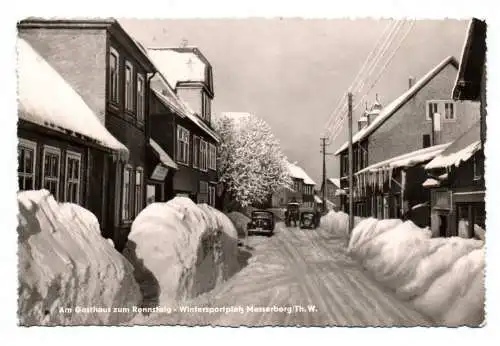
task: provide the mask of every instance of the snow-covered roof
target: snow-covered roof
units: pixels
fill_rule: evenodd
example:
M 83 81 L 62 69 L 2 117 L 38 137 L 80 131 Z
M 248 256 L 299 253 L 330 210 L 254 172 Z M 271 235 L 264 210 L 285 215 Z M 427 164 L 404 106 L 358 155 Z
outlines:
M 188 118 L 196 125 L 218 143 L 220 142 L 220 136 L 213 130 L 203 121 L 199 118 L 191 107 L 180 97 L 174 92 L 172 88 L 175 88 L 177 81 L 169 77 L 170 70 L 175 63 L 169 64 L 161 58 L 163 52 L 171 51 L 166 49 L 148 49 L 148 55 L 160 77 L 159 80 L 161 84 L 162 90 L 165 90 L 165 94 L 156 88 L 154 87 L 151 88 L 155 94 L 165 106 L 170 107 L 180 115 Z M 156 54 L 157 59 L 153 59 Z M 181 54 L 188 54 L 186 53 L 178 53 Z
M 423 162 L 428 161 L 432 159 L 438 155 L 450 145 L 450 143 L 448 143 L 421 149 L 408 153 L 374 164 L 359 171 L 356 174 L 367 172 L 375 172 L 381 170 L 387 170 L 397 168 L 406 167 L 410 167 Z
M 328 178 L 327 180 L 329 181 L 337 187 L 340 188 L 340 179 L 336 178 Z
M 426 169 L 444 168 L 454 166 L 458 167 L 461 163 L 467 161 L 476 152 L 481 149 L 480 132 L 480 122 L 478 121 L 468 130 L 439 155 L 426 165 Z
M 438 180 L 431 178 L 427 178 L 422 185 L 424 187 L 435 187 L 440 185 L 440 182 Z
M 158 143 L 151 138 L 150 137 L 149 142 L 150 145 L 157 154 L 159 157 L 161 162 L 166 166 L 173 169 L 178 169 L 177 165 L 173 160 L 161 147 Z
M 205 73 L 206 65 L 194 52 L 179 52 L 172 49 L 158 48 L 149 48 L 148 53 L 154 63 L 162 72 L 167 79 L 170 85 L 175 88 L 178 82 L 194 81 L 199 82 L 205 81 Z
M 421 89 L 441 71 L 449 64 L 458 67 L 458 62 L 453 56 L 449 56 L 437 65 L 405 92 L 400 96 L 381 110 L 379 114 L 370 124 L 353 135 L 353 144 L 358 142 L 369 136 L 372 133 L 397 111 L 401 107 L 407 102 Z M 347 140 L 334 154 L 338 155 L 349 147 Z
M 18 94 L 19 118 L 51 129 L 87 139 L 95 142 L 101 146 L 111 149 L 116 153 L 120 160 L 128 160 L 129 150 L 110 133 L 100 121 L 97 116 L 89 107 L 81 97 L 66 81 L 28 42 L 19 37 L 18 42 Z
M 337 189 L 335 192 L 335 196 L 340 196 L 345 195 L 348 193 L 343 189 Z
M 301 167 L 296 164 L 288 162 L 288 165 L 289 173 L 292 178 L 301 179 L 304 181 L 304 184 L 309 185 L 316 185 L 316 184 L 307 174 Z
M 314 195 L 314 201 L 319 204 L 323 203 L 322 199 L 316 195 Z

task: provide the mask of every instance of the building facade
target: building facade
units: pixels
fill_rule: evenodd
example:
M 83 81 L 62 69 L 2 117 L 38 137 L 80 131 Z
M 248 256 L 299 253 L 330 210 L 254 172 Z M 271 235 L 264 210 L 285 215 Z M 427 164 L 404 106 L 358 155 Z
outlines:
M 117 161 L 102 155 L 93 155 L 87 158 L 92 174 L 90 197 L 91 204 L 88 208 L 95 213 L 101 225 L 103 236 L 113 239 L 116 248 L 121 251 L 125 244 L 133 220 L 143 208 L 145 204 L 146 153 L 148 140 L 147 135 L 149 123 L 148 95 L 150 74 L 154 72 L 154 67 L 144 49 L 132 38 L 127 34 L 116 20 L 49 20 L 36 18 L 21 21 L 18 26 L 19 36 L 31 44 L 40 54 L 72 87 L 97 116 L 100 122 L 117 140 L 125 145 L 129 152 L 127 160 Z
M 154 91 L 152 111 L 153 127 L 151 133 L 151 137 L 173 157 L 178 168 L 172 172 L 172 178 L 166 193 L 168 199 L 176 196 L 187 196 L 197 203 L 205 203 L 215 206 L 217 197 L 217 187 L 218 181 L 216 167 L 217 146 L 220 140 L 212 126 L 211 102 L 214 96 L 212 66 L 203 54 L 196 47 L 186 47 L 182 48 L 153 48 L 147 51 L 164 79 L 153 78 L 152 86 Z M 177 100 L 176 106 L 164 99 Z
M 415 213 L 413 207 L 419 207 L 430 198 L 428 192 L 420 185 L 426 180 L 426 173 L 422 166 L 443 150 L 445 146 L 462 134 L 477 120 L 476 111 L 478 105 L 470 102 L 458 102 L 450 98 L 450 92 L 457 75 L 458 63 L 453 57 L 447 57 L 417 81 L 410 77 L 408 89 L 399 97 L 384 107 L 377 100 L 371 108 L 365 110 L 359 119 L 357 133 L 353 135 L 354 199 L 354 211 L 356 216 L 372 216 L 380 218 L 399 217 L 403 218 Z M 340 159 L 340 183 L 342 189 L 348 190 L 348 150 L 346 141 L 335 153 Z M 348 195 L 342 195 L 341 200 L 342 209 L 348 212 Z M 427 224 L 428 215 L 414 219 L 419 225 Z
M 477 113 L 480 118 L 469 130 L 455 141 L 439 156 L 425 167 L 429 176 L 431 196 L 431 226 L 434 236 L 461 236 L 459 237 L 485 239 L 486 220 L 485 196 L 486 192 L 484 144 L 486 140 L 486 22 L 472 18 L 468 29 L 457 79 L 453 92 L 453 98 L 457 100 L 467 100 L 479 103 L 480 107 Z

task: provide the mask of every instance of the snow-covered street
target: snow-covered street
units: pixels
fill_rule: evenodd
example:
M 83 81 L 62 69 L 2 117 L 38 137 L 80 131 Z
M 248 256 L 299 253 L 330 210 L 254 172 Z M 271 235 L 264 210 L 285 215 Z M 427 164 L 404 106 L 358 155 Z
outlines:
M 346 253 L 346 239 L 324 229 L 310 230 L 302 230 L 298 228 L 285 228 L 284 224 L 278 223 L 273 237 L 254 235 L 249 236 L 247 244 L 240 249 L 239 260 L 243 268 L 227 281 L 217 286 L 214 290 L 173 307 L 171 312 L 153 312 L 148 315 L 139 314 L 129 323 L 146 324 L 216 325 L 231 326 L 247 325 L 251 326 L 274 325 L 286 325 L 323 326 L 330 325 L 347 326 L 351 325 L 404 326 L 424 325 L 432 323 L 406 303 L 399 300 L 390 292 L 379 284 Z

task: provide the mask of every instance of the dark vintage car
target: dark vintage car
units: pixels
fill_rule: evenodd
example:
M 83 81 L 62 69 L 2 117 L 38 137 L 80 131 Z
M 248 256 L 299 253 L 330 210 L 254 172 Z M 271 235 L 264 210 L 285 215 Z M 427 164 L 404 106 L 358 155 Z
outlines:
M 264 210 L 254 210 L 251 215 L 251 221 L 247 225 L 248 233 L 253 232 L 259 233 L 264 232 L 268 233 L 268 235 L 272 235 L 274 233 L 275 225 L 275 218 L 274 214 L 270 211 Z
M 300 209 L 299 211 L 300 204 L 296 202 L 292 202 L 288 203 L 287 208 L 285 212 L 285 223 L 287 227 L 291 227 L 292 222 L 294 223 L 294 227 L 296 227 L 299 220 Z
M 318 211 L 312 210 L 302 210 L 300 214 L 300 228 L 303 229 L 314 229 L 318 227 L 319 226 L 320 214 Z

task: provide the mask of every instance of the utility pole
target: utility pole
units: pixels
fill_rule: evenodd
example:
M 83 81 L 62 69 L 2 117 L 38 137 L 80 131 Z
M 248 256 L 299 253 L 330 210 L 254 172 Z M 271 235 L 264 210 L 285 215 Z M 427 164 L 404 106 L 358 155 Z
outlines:
M 348 152 L 349 168 L 349 231 L 349 235 L 351 234 L 354 226 L 353 199 L 353 173 L 354 175 L 353 168 L 353 145 L 352 141 L 353 133 L 353 123 L 352 118 L 353 114 L 352 105 L 352 94 L 350 91 L 348 94 L 348 128 L 349 134 L 348 132 L 349 142 Z
M 327 137 L 323 137 L 319 139 L 321 140 L 321 145 L 322 151 L 321 149 L 323 163 L 322 180 L 322 198 L 323 202 L 322 211 L 324 214 L 326 211 L 326 155 L 332 155 L 332 153 L 327 153 L 326 150 L 326 146 L 330 144 L 327 142 L 328 138 Z

